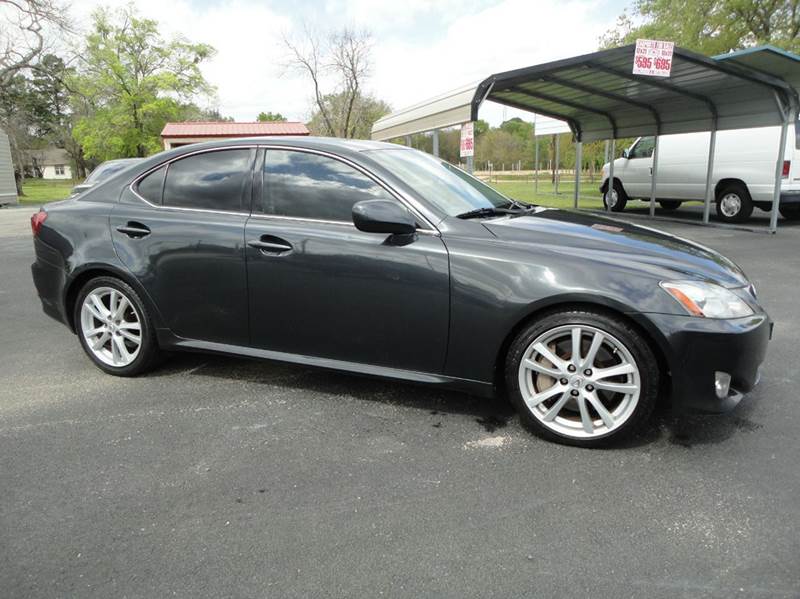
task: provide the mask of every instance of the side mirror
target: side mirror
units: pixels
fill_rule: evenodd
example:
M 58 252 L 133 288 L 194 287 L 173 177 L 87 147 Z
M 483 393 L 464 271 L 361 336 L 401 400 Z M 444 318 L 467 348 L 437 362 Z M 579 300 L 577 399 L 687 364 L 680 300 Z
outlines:
M 414 233 L 416 229 L 416 218 L 403 206 L 396 202 L 388 200 L 365 200 L 355 204 L 352 209 L 352 218 L 357 229 L 365 232 L 406 235 Z
M 622 158 L 627 159 L 629 159 L 629 153 L 628 149 L 624 149 L 622 153 Z

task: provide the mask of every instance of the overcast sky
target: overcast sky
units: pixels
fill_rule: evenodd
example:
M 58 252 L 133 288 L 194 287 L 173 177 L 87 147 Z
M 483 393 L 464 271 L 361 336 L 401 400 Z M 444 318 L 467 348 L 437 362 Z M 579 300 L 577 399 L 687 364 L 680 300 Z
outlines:
M 283 35 L 298 36 L 305 24 L 322 31 L 349 25 L 368 28 L 374 36 L 373 64 L 367 90 L 398 109 L 502 71 L 597 50 L 599 37 L 612 26 L 629 1 L 625 0 L 183 0 L 138 0 L 134 3 L 144 15 L 157 19 L 166 33 L 179 33 L 193 41 L 209 43 L 217 49 L 217 55 L 202 68 L 207 78 L 217 89 L 217 105 L 222 114 L 240 121 L 254 120 L 260 110 L 278 112 L 292 120 L 308 120 L 312 104 L 310 83 L 295 73 L 285 72 L 286 52 L 282 44 Z M 99 6 L 123 6 L 128 0 L 74 0 L 72 17 L 85 26 L 92 11 Z M 494 124 L 520 113 L 487 103 L 479 115 Z

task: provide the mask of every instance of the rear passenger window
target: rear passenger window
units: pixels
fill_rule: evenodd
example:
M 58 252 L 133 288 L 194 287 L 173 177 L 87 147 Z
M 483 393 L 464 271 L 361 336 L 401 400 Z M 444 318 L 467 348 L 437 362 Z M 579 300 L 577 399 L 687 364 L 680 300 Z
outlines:
M 360 201 L 371 199 L 395 199 L 368 177 L 357 170 L 338 160 L 306 152 L 279 150 L 267 150 L 265 159 L 263 177 L 263 211 L 274 215 L 302 218 L 352 222 L 352 205 Z
M 162 195 L 164 178 L 167 167 L 163 166 L 140 180 L 137 186 L 137 193 L 149 202 L 156 205 L 161 205 L 162 201 Z
M 249 190 L 249 184 L 251 177 L 251 158 L 252 154 L 250 149 L 233 149 L 207 152 L 190 156 L 170 164 L 166 176 L 163 197 L 163 206 L 238 212 L 249 210 L 249 204 L 244 203 L 245 190 Z

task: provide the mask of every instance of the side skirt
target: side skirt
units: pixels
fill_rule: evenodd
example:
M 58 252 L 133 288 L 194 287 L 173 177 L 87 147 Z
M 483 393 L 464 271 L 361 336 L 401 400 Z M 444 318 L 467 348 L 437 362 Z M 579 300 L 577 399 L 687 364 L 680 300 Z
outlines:
M 363 375 L 396 380 L 419 384 L 439 386 L 488 398 L 495 397 L 495 389 L 493 383 L 442 375 L 346 361 L 295 354 L 215 342 L 192 340 L 178 337 L 161 328 L 157 332 L 160 346 L 167 351 L 189 351 L 230 355 L 292 363 Z

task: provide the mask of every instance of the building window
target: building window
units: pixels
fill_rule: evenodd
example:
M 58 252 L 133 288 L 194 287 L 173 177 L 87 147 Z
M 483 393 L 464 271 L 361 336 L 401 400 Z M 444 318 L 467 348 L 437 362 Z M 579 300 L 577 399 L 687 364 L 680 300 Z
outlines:
M 64 175 L 65 173 L 65 165 L 55 165 L 55 174 L 58 175 Z

